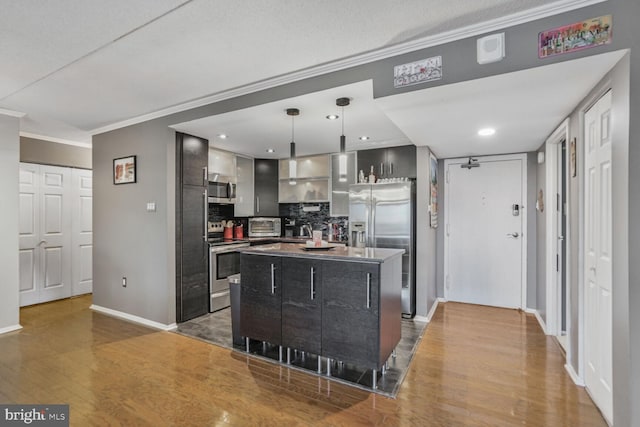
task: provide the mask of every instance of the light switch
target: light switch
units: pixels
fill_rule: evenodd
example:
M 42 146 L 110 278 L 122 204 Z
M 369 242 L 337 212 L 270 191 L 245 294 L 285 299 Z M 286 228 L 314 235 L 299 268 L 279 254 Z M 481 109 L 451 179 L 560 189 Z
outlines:
M 146 206 L 147 213 L 148 212 L 155 212 L 156 210 L 156 203 L 154 202 L 148 202 Z

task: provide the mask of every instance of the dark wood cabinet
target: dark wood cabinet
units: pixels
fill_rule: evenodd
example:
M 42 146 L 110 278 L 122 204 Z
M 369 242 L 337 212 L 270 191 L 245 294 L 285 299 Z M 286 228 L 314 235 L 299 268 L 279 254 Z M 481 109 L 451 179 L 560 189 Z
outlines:
M 206 171 L 208 160 L 208 140 L 180 133 L 176 133 L 176 160 L 177 164 L 176 181 L 176 322 L 183 322 L 207 313 L 209 309 L 208 262 L 208 245 L 206 241 L 207 202 L 206 195 L 207 186 Z
M 180 157 L 182 176 L 182 185 L 207 186 L 208 150 L 208 141 L 201 138 L 185 134 L 177 133 L 180 140 Z
M 281 326 L 282 306 L 282 280 L 281 258 L 276 256 L 241 254 L 241 300 L 240 335 L 276 345 L 281 345 L 282 339 Z
M 282 342 L 283 346 L 317 354 L 321 353 L 322 319 L 322 288 L 323 278 L 321 261 L 312 259 L 282 258 Z
M 254 195 L 255 199 L 254 208 L 254 214 L 258 216 L 279 216 L 278 193 L 278 171 L 279 165 L 278 160 L 268 159 L 254 159 Z
M 323 276 L 322 351 L 323 356 L 338 360 L 347 361 L 356 365 L 373 369 L 379 369 L 379 265 L 375 264 L 351 262 L 328 262 L 323 268 Z
M 367 177 L 372 166 L 374 166 L 374 173 L 378 179 L 385 178 L 405 177 L 416 178 L 416 146 L 412 145 L 401 146 L 378 149 L 366 150 L 361 150 L 357 152 L 358 160 L 358 171 L 362 169 Z

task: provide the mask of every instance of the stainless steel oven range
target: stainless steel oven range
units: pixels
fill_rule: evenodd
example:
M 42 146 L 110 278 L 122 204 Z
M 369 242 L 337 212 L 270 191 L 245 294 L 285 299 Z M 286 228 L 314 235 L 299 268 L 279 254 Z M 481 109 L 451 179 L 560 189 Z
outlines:
M 248 242 L 242 241 L 226 241 L 210 240 L 209 278 L 210 300 L 210 313 L 230 306 L 230 297 L 228 277 L 240 273 L 240 254 L 237 249 L 250 246 Z

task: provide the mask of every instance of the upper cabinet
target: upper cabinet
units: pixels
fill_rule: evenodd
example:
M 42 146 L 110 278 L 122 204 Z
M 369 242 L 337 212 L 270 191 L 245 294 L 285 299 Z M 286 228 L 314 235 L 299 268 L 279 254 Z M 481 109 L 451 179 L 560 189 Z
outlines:
M 289 159 L 284 159 L 280 160 L 279 171 L 279 203 L 286 203 L 311 202 L 329 202 L 330 155 L 316 155 L 314 156 L 299 157 L 296 159 L 297 167 L 297 171 L 295 183 L 293 186 L 289 179 Z
M 254 214 L 257 216 L 279 216 L 278 195 L 278 160 L 266 159 L 254 159 L 254 189 L 255 197 Z
M 176 133 L 179 142 L 178 161 L 180 162 L 181 184 L 188 185 L 205 186 L 207 183 L 207 163 L 208 141 L 194 136 L 180 133 Z
M 349 185 L 356 183 L 356 156 L 355 152 L 349 152 L 347 155 L 347 179 L 343 182 L 340 181 L 339 170 L 339 158 L 340 154 L 332 154 L 331 157 L 331 186 L 330 209 L 330 216 L 349 216 Z
M 217 174 L 221 176 L 230 177 L 236 177 L 236 157 L 234 153 L 229 152 L 209 147 L 208 160 L 209 175 Z
M 252 216 L 254 213 L 254 163 L 253 159 L 240 156 L 236 156 L 236 175 L 237 179 L 236 194 L 236 201 L 234 211 L 235 216 Z
M 405 177 L 416 178 L 416 146 L 412 145 L 358 151 L 358 171 L 362 170 L 366 176 L 368 176 L 372 166 L 377 179 L 386 178 Z

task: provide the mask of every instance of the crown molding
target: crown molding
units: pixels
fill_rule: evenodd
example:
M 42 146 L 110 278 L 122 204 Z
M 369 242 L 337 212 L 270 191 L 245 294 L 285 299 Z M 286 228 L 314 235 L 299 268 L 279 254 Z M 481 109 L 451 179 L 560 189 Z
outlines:
M 524 11 L 454 30 L 406 42 L 327 63 L 242 86 L 203 97 L 105 126 L 88 131 L 93 135 L 103 133 L 210 104 L 260 91 L 329 73 L 428 48 L 507 28 L 603 2 L 609 0 L 560 0 L 556 2 Z
M 20 131 L 20 136 L 23 137 L 41 140 L 45 141 L 58 143 L 86 148 L 92 148 L 92 143 L 87 143 L 81 142 L 68 140 L 60 138 L 52 137 Z
M 4 115 L 13 117 L 20 118 L 24 117 L 27 114 L 22 112 L 11 110 L 0 108 L 0 115 Z

